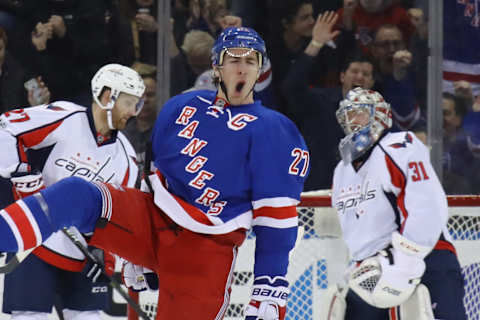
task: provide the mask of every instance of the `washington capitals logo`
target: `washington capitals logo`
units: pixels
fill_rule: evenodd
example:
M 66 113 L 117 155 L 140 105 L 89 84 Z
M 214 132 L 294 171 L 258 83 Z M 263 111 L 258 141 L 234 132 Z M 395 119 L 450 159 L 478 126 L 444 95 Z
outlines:
M 399 143 L 394 143 L 389 145 L 389 146 L 397 149 L 400 148 L 405 148 L 407 147 L 407 143 L 411 144 L 413 140 L 411 135 L 408 132 L 405 136 L 405 140 L 403 142 Z

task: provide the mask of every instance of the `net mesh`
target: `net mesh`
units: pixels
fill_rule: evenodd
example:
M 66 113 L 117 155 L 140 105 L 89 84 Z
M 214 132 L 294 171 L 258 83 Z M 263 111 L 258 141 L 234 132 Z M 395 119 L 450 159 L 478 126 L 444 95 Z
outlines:
M 288 301 L 286 319 L 292 320 L 297 319 L 309 320 L 326 318 L 326 301 L 325 296 L 330 285 L 343 281 L 343 274 L 348 262 L 348 252 L 341 238 L 341 231 L 334 210 L 329 207 L 329 199 L 325 197 L 312 197 L 309 202 L 303 199 L 302 206 L 298 208 L 299 218 L 299 225 L 304 232 L 290 256 L 290 264 L 287 276 L 290 283 L 290 296 Z M 454 244 L 457 250 L 465 282 L 465 293 L 464 302 L 469 320 L 480 320 L 480 240 L 480 215 L 478 208 L 480 200 L 476 197 L 450 198 L 450 217 L 448 223 L 448 229 L 454 240 Z M 254 233 L 250 233 L 240 249 L 234 274 L 230 304 L 226 312 L 225 319 L 232 320 L 244 320 L 243 311 L 250 298 L 250 288 L 253 282 L 253 263 L 255 243 Z M 140 304 L 150 317 L 154 317 L 156 312 L 156 297 L 154 293 L 141 293 Z

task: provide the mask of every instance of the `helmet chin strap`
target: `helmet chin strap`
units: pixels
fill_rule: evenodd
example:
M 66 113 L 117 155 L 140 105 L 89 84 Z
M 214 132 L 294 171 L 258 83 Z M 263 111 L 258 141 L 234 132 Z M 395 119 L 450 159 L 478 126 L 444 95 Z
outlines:
M 107 110 L 107 123 L 110 130 L 116 130 L 116 128 L 114 127 L 112 118 L 112 114 L 111 110 Z
M 107 123 L 110 130 L 116 130 L 116 129 L 113 124 L 112 112 L 116 99 L 116 98 L 113 94 L 110 96 L 110 100 L 107 105 Z

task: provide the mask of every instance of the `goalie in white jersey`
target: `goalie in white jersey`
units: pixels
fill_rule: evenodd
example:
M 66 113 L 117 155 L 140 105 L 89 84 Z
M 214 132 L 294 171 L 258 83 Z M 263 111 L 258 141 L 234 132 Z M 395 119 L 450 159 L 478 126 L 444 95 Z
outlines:
M 133 69 L 117 64 L 109 64 L 99 69 L 92 80 L 93 103 L 91 109 L 65 101 L 61 101 L 24 109 L 17 109 L 0 115 L 0 145 L 2 152 L 0 159 L 0 174 L 4 179 L 11 180 L 15 198 L 22 198 L 56 182 L 66 177 L 77 176 L 87 180 L 133 187 L 138 174 L 138 169 L 135 163 L 135 151 L 123 134 L 118 131 L 124 128 L 128 119 L 137 114 L 142 108 L 144 88 L 143 80 Z M 99 281 L 90 282 L 81 271 L 85 268 L 85 257 L 63 233 L 59 231 L 50 236 L 43 245 L 39 247 L 11 274 L 6 275 L 3 302 L 3 311 L 12 314 L 12 319 L 46 319 L 52 308 L 57 293 L 60 297 L 64 319 L 84 319 L 91 320 L 100 319 L 100 310 L 106 308 L 108 303 L 107 282 Z M 106 265 L 113 273 L 114 259 L 110 254 L 104 252 Z M 12 188 L 1 193 L 0 198 L 2 204 L 8 201 Z M 75 230 L 79 238 L 86 244 L 83 237 Z
M 342 306 L 341 293 L 337 295 L 330 319 L 363 319 L 376 320 L 399 319 L 427 319 L 458 320 L 465 319 L 465 312 L 462 300 L 464 295 L 463 279 L 457 257 L 446 227 L 448 214 L 446 196 L 430 162 L 429 151 L 411 132 L 389 132 L 392 122 L 390 105 L 375 91 L 356 88 L 349 92 L 336 111 L 337 119 L 347 136 L 338 144 L 342 158 L 334 172 L 332 196 L 332 205 L 337 211 L 345 240 L 352 258 L 356 262 L 350 270 L 348 277 L 349 290 L 346 296 L 346 313 Z

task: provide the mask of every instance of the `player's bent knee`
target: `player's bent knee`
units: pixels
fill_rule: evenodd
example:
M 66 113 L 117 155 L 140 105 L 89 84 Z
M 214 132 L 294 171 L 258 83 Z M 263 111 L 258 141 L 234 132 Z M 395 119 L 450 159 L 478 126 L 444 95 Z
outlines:
M 21 311 L 12 311 L 12 314 L 11 319 L 14 320 L 48 320 L 48 313 L 41 312 Z
M 81 311 L 68 309 L 64 309 L 63 311 L 64 319 L 67 320 L 101 320 L 101 313 L 99 310 L 85 311 Z
M 49 213 L 53 221 L 54 226 L 58 229 L 74 225 L 82 232 L 91 232 L 96 221 L 100 215 L 102 208 L 102 196 L 98 187 L 93 183 L 77 177 L 68 177 L 56 183 L 41 191 L 41 193 L 48 207 Z

